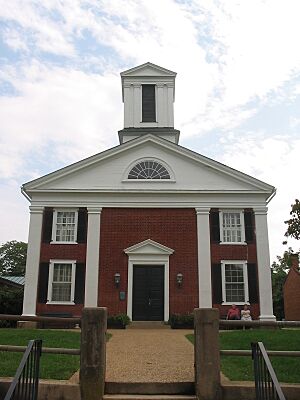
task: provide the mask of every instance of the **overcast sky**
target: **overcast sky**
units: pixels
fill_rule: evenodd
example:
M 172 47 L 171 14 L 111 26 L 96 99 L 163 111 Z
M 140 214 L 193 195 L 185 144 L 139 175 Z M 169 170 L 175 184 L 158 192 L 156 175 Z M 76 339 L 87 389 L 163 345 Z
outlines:
M 120 72 L 148 61 L 177 72 L 175 114 L 175 127 L 181 131 L 180 144 L 275 186 L 278 193 L 269 205 L 269 228 L 271 260 L 282 253 L 285 228 L 284 222 L 289 216 L 290 206 L 299 195 L 300 127 L 300 4 L 299 0 L 151 0 L 0 0 L 0 180 L 1 200 L 0 213 L 0 244 L 13 239 L 27 241 L 29 213 L 27 200 L 20 193 L 20 184 L 118 144 L 117 131 L 123 127 Z M 288 242 L 299 250 L 299 244 Z

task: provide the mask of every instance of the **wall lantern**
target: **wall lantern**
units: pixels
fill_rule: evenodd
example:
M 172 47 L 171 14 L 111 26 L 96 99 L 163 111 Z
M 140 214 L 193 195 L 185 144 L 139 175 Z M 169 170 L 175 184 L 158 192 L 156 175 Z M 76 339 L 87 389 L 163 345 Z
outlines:
M 114 282 L 116 287 L 119 287 L 120 281 L 120 277 L 121 279 L 120 273 L 115 273 L 114 276 Z
M 176 277 L 176 280 L 178 287 L 181 287 L 183 282 L 183 275 L 182 273 L 178 273 Z

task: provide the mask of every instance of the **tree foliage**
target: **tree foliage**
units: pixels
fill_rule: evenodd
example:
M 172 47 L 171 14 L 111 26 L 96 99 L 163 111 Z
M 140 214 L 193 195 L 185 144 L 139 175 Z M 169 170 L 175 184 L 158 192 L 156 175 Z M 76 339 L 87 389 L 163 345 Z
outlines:
M 292 237 L 299 241 L 300 237 L 300 201 L 297 199 L 295 199 L 295 203 L 291 205 L 292 209 L 290 213 L 291 218 L 284 223 L 288 225 L 288 226 L 287 230 L 285 234 L 286 237 Z
M 4 244 L 0 246 L 0 275 L 21 276 L 25 274 L 25 270 L 27 250 L 27 243 L 22 242 L 13 240 L 14 241 L 9 241 Z
M 291 254 L 293 254 L 292 248 L 290 248 L 284 252 L 283 256 L 277 256 L 277 261 L 273 263 L 271 267 L 272 269 L 272 282 L 273 302 L 273 306 L 274 314 L 278 320 L 282 320 L 284 317 L 284 307 L 283 288 L 289 268 L 291 267 Z

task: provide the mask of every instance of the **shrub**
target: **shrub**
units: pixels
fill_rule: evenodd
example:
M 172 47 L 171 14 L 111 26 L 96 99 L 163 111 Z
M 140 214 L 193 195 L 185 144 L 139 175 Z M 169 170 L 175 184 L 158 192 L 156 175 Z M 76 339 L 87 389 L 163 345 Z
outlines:
M 107 324 L 108 328 L 125 328 L 130 322 L 130 318 L 125 314 L 118 314 L 114 315 L 108 316 L 107 320 Z
M 15 289 L 8 289 L 0 292 L 0 314 L 22 315 L 23 294 L 23 290 Z M 0 321 L 0 328 L 15 327 L 16 325 L 16 321 Z
M 194 318 L 193 314 L 171 314 L 170 318 L 168 323 L 170 324 L 172 329 L 178 329 L 185 328 L 192 329 L 194 326 Z

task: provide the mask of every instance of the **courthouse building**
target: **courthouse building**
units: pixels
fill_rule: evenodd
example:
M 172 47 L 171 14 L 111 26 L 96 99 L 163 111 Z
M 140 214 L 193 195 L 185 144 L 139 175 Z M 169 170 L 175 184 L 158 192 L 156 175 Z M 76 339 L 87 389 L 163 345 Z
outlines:
M 121 73 L 122 95 L 124 106 L 124 128 L 118 132 L 120 144 L 114 147 L 27 183 L 21 189 L 30 202 L 30 224 L 23 315 L 37 315 L 53 313 L 80 316 L 83 307 L 106 306 L 110 315 L 125 313 L 133 320 L 166 321 L 172 313 L 184 314 L 192 312 L 195 307 L 218 307 L 223 316 L 232 302 L 238 305 L 249 303 L 254 317 L 264 320 L 274 320 L 273 312 L 267 220 L 267 205 L 275 192 L 275 187 L 179 145 L 180 132 L 174 128 L 175 73 L 151 63 L 146 63 Z

